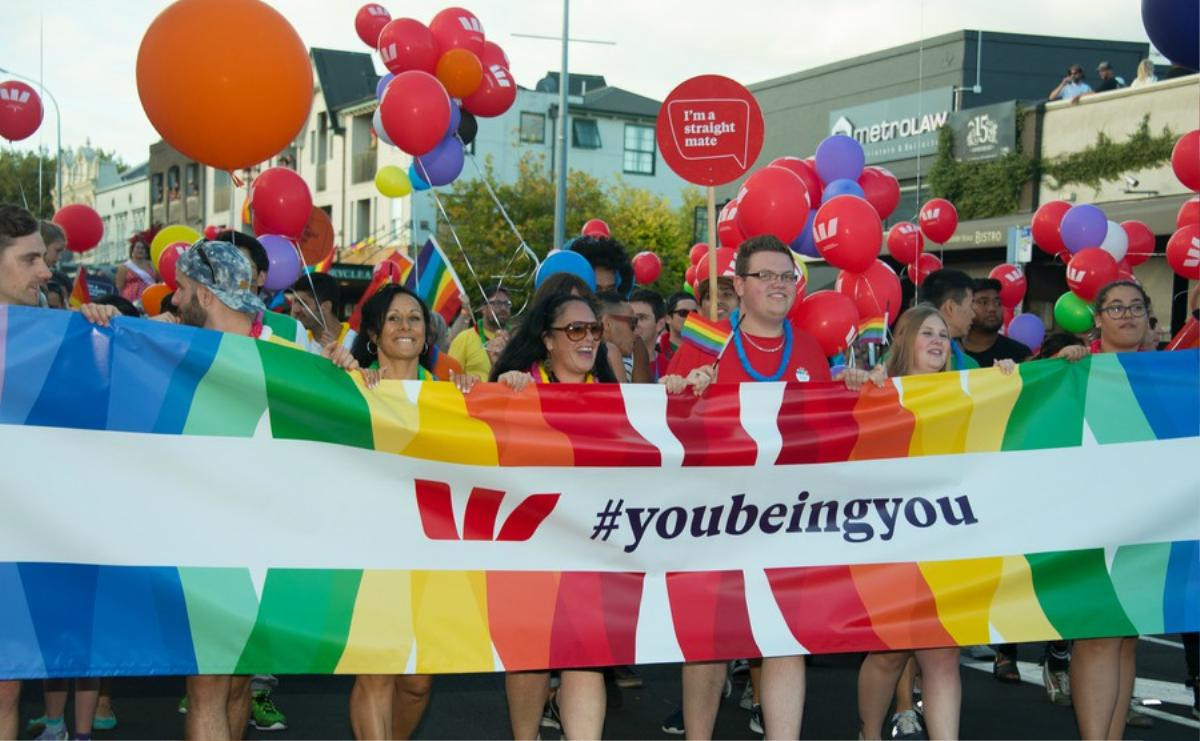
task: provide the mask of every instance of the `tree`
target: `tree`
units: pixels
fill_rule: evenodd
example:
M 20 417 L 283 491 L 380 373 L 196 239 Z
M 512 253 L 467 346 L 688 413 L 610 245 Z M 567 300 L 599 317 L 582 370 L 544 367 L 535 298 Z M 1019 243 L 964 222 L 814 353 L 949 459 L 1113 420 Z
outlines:
M 20 205 L 26 208 L 38 218 L 48 219 L 54 214 L 53 197 L 56 172 L 56 159 L 44 153 L 8 151 L 0 154 L 0 202 Z M 39 159 L 42 159 L 42 185 L 39 199 L 38 176 Z

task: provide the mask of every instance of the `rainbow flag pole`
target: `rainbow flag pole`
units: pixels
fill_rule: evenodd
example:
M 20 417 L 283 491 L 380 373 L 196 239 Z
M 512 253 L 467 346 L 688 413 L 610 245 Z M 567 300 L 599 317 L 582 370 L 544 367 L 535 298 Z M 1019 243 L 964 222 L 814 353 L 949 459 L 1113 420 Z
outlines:
M 442 315 L 448 324 L 452 323 L 461 309 L 465 292 L 461 283 L 450 262 L 434 238 L 430 237 L 420 251 L 403 285 L 418 294 L 430 309 Z

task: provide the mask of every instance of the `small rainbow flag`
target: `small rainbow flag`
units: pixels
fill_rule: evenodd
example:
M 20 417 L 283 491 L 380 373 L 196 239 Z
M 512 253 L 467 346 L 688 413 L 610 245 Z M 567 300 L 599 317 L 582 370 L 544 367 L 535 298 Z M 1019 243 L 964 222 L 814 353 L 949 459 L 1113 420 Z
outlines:
M 887 324 L 883 316 L 876 316 L 874 317 L 869 317 L 859 322 L 858 327 L 858 338 L 865 342 L 872 342 L 882 344 L 886 344 L 887 330 Z
M 333 264 L 336 250 L 331 250 L 325 258 L 317 263 L 308 267 L 308 272 L 317 273 L 327 273 Z
M 705 352 L 718 356 L 728 344 L 732 337 L 733 331 L 729 321 L 711 321 L 705 318 L 701 312 L 693 311 L 688 316 L 680 332 L 681 341 L 690 343 Z
M 83 305 L 91 302 L 90 293 L 87 280 L 87 269 L 81 266 L 74 282 L 69 301 L 71 308 L 78 308 Z
M 409 273 L 404 285 L 418 294 L 430 309 L 442 315 L 448 325 L 453 322 L 461 309 L 465 292 L 460 281 L 448 259 L 435 240 L 431 236 L 422 248 L 412 269 Z
M 356 305 L 348 321 L 349 326 L 357 332 L 360 325 L 362 308 L 366 301 L 378 291 L 382 286 L 395 283 L 403 285 L 406 281 L 413 264 L 406 256 L 392 250 L 390 254 L 381 261 L 375 265 L 372 279 Z

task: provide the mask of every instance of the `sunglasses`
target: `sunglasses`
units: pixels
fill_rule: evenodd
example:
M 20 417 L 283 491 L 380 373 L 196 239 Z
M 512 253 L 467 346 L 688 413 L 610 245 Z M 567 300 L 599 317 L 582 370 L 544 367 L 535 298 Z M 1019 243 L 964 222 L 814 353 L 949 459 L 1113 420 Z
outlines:
M 679 309 L 671 312 L 675 317 L 686 320 L 688 316 L 693 312 L 689 309 Z
M 203 265 L 207 267 L 210 273 L 211 279 L 214 285 L 216 284 L 215 269 L 211 261 L 204 248 L 205 240 L 202 239 L 190 245 L 189 250 L 194 250 L 199 257 Z
M 600 340 L 603 334 L 603 324 L 599 321 L 593 322 L 573 322 L 561 327 L 549 327 L 554 331 L 562 331 L 569 342 L 577 342 L 583 340 L 589 333 L 594 341 Z

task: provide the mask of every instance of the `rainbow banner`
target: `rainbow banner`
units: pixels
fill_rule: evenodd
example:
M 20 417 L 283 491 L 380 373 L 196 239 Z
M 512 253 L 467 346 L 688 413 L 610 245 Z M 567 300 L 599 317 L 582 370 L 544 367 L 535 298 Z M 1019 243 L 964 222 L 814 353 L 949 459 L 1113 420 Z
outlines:
M 454 269 L 434 238 L 430 237 L 422 248 L 412 268 L 407 275 L 405 286 L 419 295 L 431 311 L 441 314 L 448 325 L 453 323 L 461 308 L 465 292 Z
M 71 312 L 0 306 L 0 448 L 7 454 L 0 536 L 0 678 L 217 673 L 446 673 L 660 662 L 1179 632 L 1200 629 L 1200 503 L 1192 470 L 1200 428 L 1200 350 L 1028 362 L 1008 377 L 995 368 L 904 378 L 854 394 L 838 384 L 715 384 L 702 396 L 668 396 L 660 385 L 531 385 L 520 393 L 487 383 L 464 395 L 451 384 L 385 381 L 373 390 L 318 356 L 247 338 L 123 317 L 100 329 Z M 265 535 L 253 514 L 266 511 L 274 524 Z M 119 476 L 133 459 L 144 476 Z

